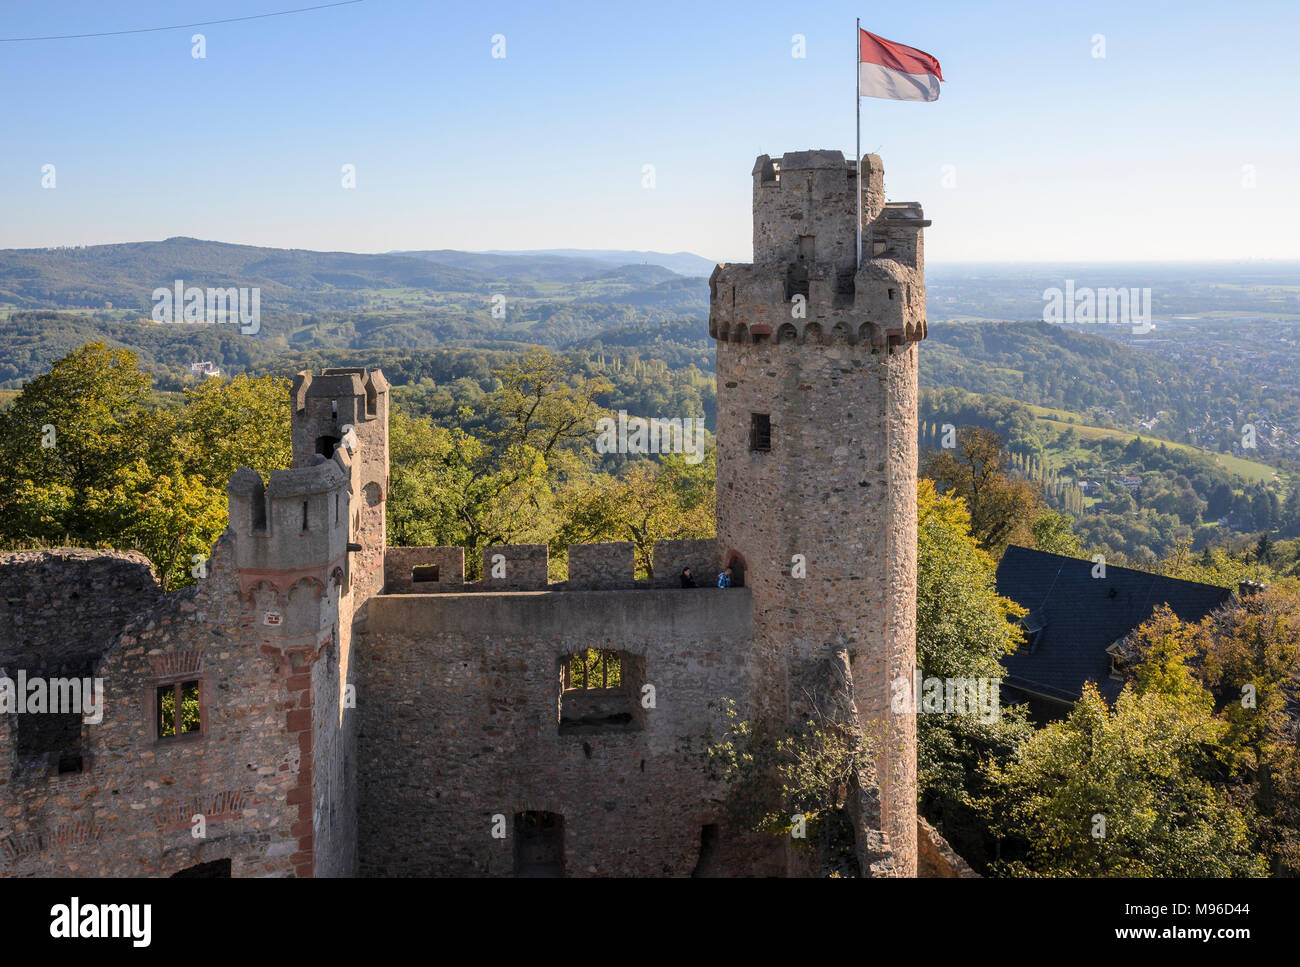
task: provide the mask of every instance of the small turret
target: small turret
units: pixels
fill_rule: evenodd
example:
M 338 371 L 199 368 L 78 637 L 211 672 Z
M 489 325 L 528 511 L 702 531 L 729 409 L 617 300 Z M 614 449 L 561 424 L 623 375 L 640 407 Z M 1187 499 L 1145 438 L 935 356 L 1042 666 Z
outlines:
M 347 580 L 349 544 L 349 513 L 353 499 L 353 467 L 347 450 L 341 447 L 331 458 L 317 456 L 312 466 L 272 472 L 269 484 L 264 486 L 259 474 L 243 466 L 232 476 L 228 489 L 230 505 L 229 526 L 235 537 L 234 558 L 243 594 L 262 582 L 283 593 L 305 578 L 315 581 L 323 589 L 333 577 Z

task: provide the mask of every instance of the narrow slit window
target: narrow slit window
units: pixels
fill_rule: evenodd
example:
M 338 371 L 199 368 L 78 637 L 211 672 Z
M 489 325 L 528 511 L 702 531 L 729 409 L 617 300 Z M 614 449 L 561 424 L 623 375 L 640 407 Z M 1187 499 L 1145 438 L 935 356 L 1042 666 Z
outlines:
M 308 502 L 304 501 L 302 504 L 302 530 L 305 532 L 309 530 Z
M 771 435 L 770 414 L 751 413 L 750 450 L 756 452 L 766 452 L 771 450 Z

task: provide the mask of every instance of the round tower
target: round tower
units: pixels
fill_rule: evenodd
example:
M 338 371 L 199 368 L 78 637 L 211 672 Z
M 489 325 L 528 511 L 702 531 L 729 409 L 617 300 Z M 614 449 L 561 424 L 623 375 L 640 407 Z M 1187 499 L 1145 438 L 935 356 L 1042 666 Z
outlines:
M 921 229 L 928 225 L 918 204 L 885 204 L 880 158 L 867 154 L 863 170 L 863 262 L 857 267 L 856 166 L 837 151 L 808 151 L 758 159 L 754 169 L 754 263 L 718 265 L 710 280 L 710 333 L 717 341 L 717 528 L 720 553 L 753 592 L 759 684 L 752 699 L 759 714 L 776 723 L 809 710 L 800 682 L 806 670 L 843 647 L 852 659 L 854 703 L 876 739 L 882 820 L 900 874 L 916 874 L 916 810 L 915 723 L 911 715 L 891 713 L 891 681 L 912 679 L 915 656 L 917 418 L 917 341 L 925 336 L 925 296 Z

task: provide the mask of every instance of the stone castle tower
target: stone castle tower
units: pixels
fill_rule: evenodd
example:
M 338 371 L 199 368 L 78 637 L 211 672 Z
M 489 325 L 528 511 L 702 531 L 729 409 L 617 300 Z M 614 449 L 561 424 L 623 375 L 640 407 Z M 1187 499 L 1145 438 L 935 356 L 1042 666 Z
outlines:
M 757 676 L 754 701 L 771 722 L 807 710 L 800 677 L 805 668 L 838 652 L 851 660 L 855 704 L 864 724 L 875 723 L 882 823 L 902 875 L 916 875 L 915 719 L 890 713 L 891 681 L 911 679 L 915 658 L 917 418 L 917 343 L 927 332 L 921 229 L 929 225 L 916 203 L 885 203 L 880 157 L 863 157 L 863 266 L 856 267 L 856 167 L 838 151 L 806 151 L 758 158 L 753 171 L 753 264 L 718 265 L 710 280 L 710 333 L 717 341 L 717 529 L 720 552 L 753 591 Z

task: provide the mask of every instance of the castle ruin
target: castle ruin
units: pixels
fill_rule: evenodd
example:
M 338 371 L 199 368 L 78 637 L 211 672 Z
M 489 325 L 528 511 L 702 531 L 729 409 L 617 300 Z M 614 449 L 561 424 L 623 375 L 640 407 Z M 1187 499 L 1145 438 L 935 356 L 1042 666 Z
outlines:
M 291 389 L 293 464 L 268 479 L 243 468 L 229 481 L 229 522 L 196 586 L 163 595 L 145 558 L 134 552 L 49 551 L 0 555 L 0 677 L 89 676 L 104 682 L 102 722 L 66 715 L 0 714 L 0 876 L 807 875 L 814 870 L 790 842 L 728 826 L 719 790 L 684 750 L 718 720 L 710 703 L 732 697 L 750 719 L 776 727 L 813 713 L 818 684 L 828 685 L 836 707 L 881 740 L 849 808 L 861 875 L 916 876 L 918 848 L 914 719 L 890 713 L 890 681 L 911 678 L 915 656 L 917 347 L 926 332 L 921 207 L 885 202 L 880 158 L 863 157 L 863 263 L 856 266 L 856 165 L 834 150 L 759 157 L 754 169 L 754 263 L 718 266 L 710 280 L 710 334 L 717 339 L 717 540 L 657 543 L 653 579 L 636 580 L 630 543 L 571 546 L 567 581 L 550 582 L 545 545 L 485 547 L 481 579 L 467 583 L 463 548 L 386 547 L 389 387 L 380 371 L 346 368 L 299 374 Z M 572 661 L 592 649 L 617 655 L 617 678 L 594 681 Z M 732 566 L 736 587 L 681 589 L 676 577 L 685 565 L 704 578 Z

